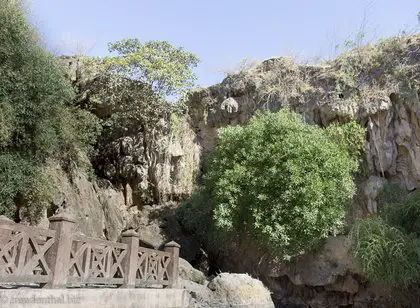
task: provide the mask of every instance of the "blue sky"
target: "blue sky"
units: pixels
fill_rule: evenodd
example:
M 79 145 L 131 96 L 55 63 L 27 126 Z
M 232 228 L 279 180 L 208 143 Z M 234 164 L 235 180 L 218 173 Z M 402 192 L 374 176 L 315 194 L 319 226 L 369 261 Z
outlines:
M 402 30 L 413 32 L 418 30 L 417 12 L 420 11 L 420 0 L 297 0 L 293 1 L 271 0 L 223 0 L 202 1 L 198 0 L 90 0 L 29 0 L 31 11 L 31 19 L 41 32 L 49 49 L 58 54 L 69 54 L 81 52 L 91 55 L 107 55 L 107 42 L 128 38 L 138 38 L 142 41 L 153 40 L 167 40 L 176 46 L 182 46 L 199 56 L 202 61 L 196 71 L 199 85 L 206 86 L 220 81 L 224 76 L 223 71 L 234 69 L 243 58 L 259 60 L 285 55 L 296 57 L 301 61 L 319 56 L 324 58 L 333 57 L 336 53 L 335 46 L 350 38 L 364 25 L 368 40 L 395 35 Z

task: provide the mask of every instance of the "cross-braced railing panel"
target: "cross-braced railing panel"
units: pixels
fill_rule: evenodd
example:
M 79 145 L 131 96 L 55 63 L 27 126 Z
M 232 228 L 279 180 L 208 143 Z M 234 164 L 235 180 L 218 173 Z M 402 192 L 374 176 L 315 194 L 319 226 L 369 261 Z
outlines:
M 138 258 L 136 276 L 136 284 L 159 284 L 166 285 L 170 284 L 170 276 L 168 271 L 172 256 L 170 253 L 166 252 L 160 251 L 139 247 L 138 254 Z
M 73 238 L 70 254 L 70 261 L 68 267 L 69 282 L 104 284 L 122 284 L 124 280 L 124 270 L 122 264 L 122 262 L 127 253 L 127 245 L 123 243 L 112 242 L 88 237 L 75 235 Z
M 48 251 L 55 242 L 55 231 L 51 230 L 46 230 L 34 228 L 11 222 L 3 222 L 0 225 L 0 271 L 1 281 L 9 282 L 24 283 L 47 283 L 52 276 L 52 272 L 46 260 L 45 256 Z
M 178 276 L 179 250 L 180 246 L 174 242 L 167 243 L 164 251 L 143 248 L 139 246 L 139 235 L 133 230 L 124 231 L 120 242 L 108 241 L 75 234 L 76 221 L 63 213 L 49 218 L 50 224 L 50 229 L 46 230 L 19 224 L 0 216 L 0 283 L 23 284 L 36 283 L 43 287 L 56 288 L 64 288 L 70 286 L 91 284 L 106 285 L 116 285 L 131 288 L 140 286 L 153 287 L 167 286 L 171 288 L 176 287 Z

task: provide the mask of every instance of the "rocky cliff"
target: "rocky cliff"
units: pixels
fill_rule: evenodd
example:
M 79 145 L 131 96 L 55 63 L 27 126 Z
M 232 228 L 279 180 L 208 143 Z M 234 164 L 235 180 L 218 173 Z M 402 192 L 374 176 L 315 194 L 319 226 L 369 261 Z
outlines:
M 266 60 L 258 66 L 227 77 L 219 84 L 206 88 L 193 91 L 189 103 L 189 117 L 204 157 L 215 145 L 218 129 L 224 126 L 245 124 L 258 110 L 275 111 L 285 107 L 302 114 L 306 121 L 324 127 L 332 123 L 342 123 L 354 119 L 366 128 L 365 158 L 358 178 L 358 192 L 349 215 L 350 224 L 357 217 L 377 213 L 376 197 L 379 191 L 387 181 L 398 181 L 410 192 L 420 186 L 419 152 L 420 136 L 420 112 L 420 36 L 408 37 L 398 37 L 382 41 L 378 44 L 346 52 L 335 60 L 318 65 L 300 65 L 287 58 L 277 58 Z M 339 306 L 362 307 L 385 305 L 383 300 L 386 288 L 369 285 L 350 257 L 351 243 L 347 237 L 330 238 L 322 251 L 296 260 L 286 267 L 277 262 L 276 258 L 261 250 L 245 236 L 238 240 L 227 253 L 217 255 L 222 270 L 245 271 L 261 278 L 270 286 L 279 305 L 291 303 L 305 307 L 335 307 Z M 398 304 L 387 304 L 393 307 Z
M 125 229 L 133 228 L 139 231 L 143 245 L 158 248 L 170 240 L 175 240 L 185 247 L 182 256 L 190 261 L 194 259 L 200 247 L 198 242 L 191 237 L 185 235 L 174 214 L 177 202 L 188 197 L 193 192 L 196 175 L 199 169 L 200 150 L 195 141 L 195 135 L 189 124 L 182 115 L 169 114 L 170 106 L 165 104 L 154 113 L 153 129 L 146 132 L 141 121 L 132 121 L 128 130 L 125 126 L 123 132 L 100 139 L 96 146 L 97 152 L 90 163 L 84 153 L 80 153 L 81 160 L 93 165 L 91 175 L 81 166 L 72 165 L 65 168 L 57 162 L 49 162 L 45 171 L 54 184 L 53 200 L 49 208 L 45 210 L 40 225 L 48 225 L 48 217 L 59 211 L 70 211 L 76 218 L 79 232 L 91 236 L 116 240 Z M 111 91 L 109 81 L 92 71 L 86 64 L 85 59 L 76 57 L 61 57 L 61 60 L 68 69 L 68 77 L 72 82 L 77 92 L 76 103 L 84 108 L 91 104 L 91 110 L 102 122 L 112 116 L 113 110 L 107 100 L 93 102 L 98 93 L 108 95 Z M 24 223 L 25 219 L 22 213 L 20 218 Z M 146 109 L 139 112 L 146 113 Z
M 420 36 L 394 38 L 382 41 L 378 44 L 347 52 L 336 59 L 319 65 L 300 65 L 287 58 L 277 58 L 264 61 L 258 66 L 227 77 L 219 84 L 203 89 L 192 90 L 188 103 L 188 114 L 180 116 L 162 115 L 156 122 L 157 136 L 154 147 L 150 147 L 150 136 L 140 129 L 129 130 L 101 145 L 99 156 L 94 163 L 98 177 L 91 181 L 84 172 L 77 171 L 69 175 L 53 162 L 48 169 L 57 187 L 53 204 L 45 216 L 63 208 L 71 209 L 78 217 L 80 231 L 86 234 L 116 239 L 122 230 L 132 227 L 138 230 L 144 243 L 157 248 L 170 238 L 181 242 L 183 257 L 190 261 L 196 261 L 206 255 L 197 240 L 183 230 L 174 213 L 178 201 L 188 197 L 193 190 L 202 162 L 215 145 L 218 129 L 224 126 L 245 124 L 258 110 L 276 110 L 289 108 L 302 114 L 307 121 L 324 127 L 336 122 L 342 123 L 355 118 L 366 130 L 366 155 L 361 173 L 358 177 L 358 195 L 354 202 L 352 218 L 377 211 L 376 198 L 379 189 L 388 181 L 399 181 L 410 191 L 420 187 L 420 100 Z M 386 288 L 369 285 L 349 256 L 350 240 L 345 236 L 329 239 L 321 251 L 302 257 L 285 267 L 245 236 L 234 244 L 228 253 L 210 252 L 210 261 L 217 264 L 218 269 L 237 272 L 247 272 L 263 280 L 270 288 L 278 306 L 303 307 L 383 307 L 381 300 L 386 292 Z M 79 60 L 72 58 L 63 58 L 69 69 L 69 75 L 78 90 L 80 103 L 86 103 L 96 87 L 103 87 L 107 84 L 85 76 Z M 106 118 L 108 105 L 100 103 L 94 112 L 100 117 Z
M 362 192 L 366 195 L 365 209 L 370 212 L 376 212 L 374 200 L 375 190 L 383 181 L 377 178 L 400 181 L 410 191 L 420 186 L 419 146 L 420 84 L 420 35 L 412 37 L 398 37 L 382 41 L 378 44 L 365 47 L 344 53 L 335 60 L 314 66 L 308 65 L 298 65 L 288 58 L 276 58 L 267 60 L 257 67 L 229 76 L 221 83 L 205 89 L 198 89 L 191 93 L 189 114 L 191 124 L 197 136 L 197 142 L 205 153 L 214 147 L 218 128 L 228 125 L 245 124 L 257 110 L 277 111 L 281 108 L 289 108 L 303 115 L 306 121 L 325 127 L 334 122 L 344 122 L 355 118 L 367 131 L 365 174 L 372 176 Z

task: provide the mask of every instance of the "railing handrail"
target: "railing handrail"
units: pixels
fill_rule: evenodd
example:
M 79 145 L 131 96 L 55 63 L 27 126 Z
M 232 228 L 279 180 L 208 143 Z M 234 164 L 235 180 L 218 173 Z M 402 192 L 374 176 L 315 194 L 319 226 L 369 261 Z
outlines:
M 65 288 L 71 283 L 77 282 L 83 284 L 95 283 L 105 285 L 117 285 L 128 288 L 133 288 L 137 285 L 154 285 L 159 284 L 169 287 L 176 287 L 178 278 L 179 250 L 180 246 L 173 241 L 165 245 L 165 251 L 155 250 L 139 246 L 139 235 L 133 230 L 125 231 L 122 235 L 122 242 L 115 242 L 74 233 L 75 220 L 65 215 L 58 215 L 50 218 L 50 225 L 48 230 L 19 224 L 0 216 L 0 283 L 38 283 L 45 287 L 58 288 Z
M 126 249 L 127 247 L 127 245 L 123 243 L 119 242 L 115 242 L 107 240 L 96 238 L 86 236 L 82 235 L 73 235 L 72 237 L 73 241 L 84 241 L 95 244 L 100 245 L 106 246 L 110 246 L 118 248 Z
M 162 256 L 171 256 L 171 253 L 167 252 L 154 249 L 153 249 L 142 247 L 139 246 L 139 252 L 156 253 Z
M 53 237 L 55 236 L 55 232 L 54 230 L 38 228 L 17 223 L 8 221 L 0 221 L 0 229 L 11 231 L 17 231 L 24 232 L 30 234 L 37 234 L 42 236 Z

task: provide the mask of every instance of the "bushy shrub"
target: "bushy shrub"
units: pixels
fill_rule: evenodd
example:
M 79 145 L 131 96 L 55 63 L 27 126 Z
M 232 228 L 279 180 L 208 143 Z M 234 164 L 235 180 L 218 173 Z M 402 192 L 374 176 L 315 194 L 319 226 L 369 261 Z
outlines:
M 385 186 L 381 193 L 379 195 L 378 200 L 380 216 L 384 218 L 390 225 L 398 228 L 407 234 L 412 234 L 419 238 L 420 238 L 420 192 L 417 190 L 409 194 L 399 185 L 395 183 L 392 183 Z
M 205 185 L 214 205 L 213 216 L 215 226 L 226 233 L 239 233 L 247 230 L 264 246 L 270 248 L 285 258 L 296 255 L 314 247 L 324 238 L 341 230 L 345 213 L 345 204 L 353 197 L 355 190 L 352 174 L 357 168 L 357 163 L 344 148 L 334 141 L 326 130 L 303 122 L 300 116 L 286 110 L 275 113 L 260 113 L 253 117 L 248 125 L 242 127 L 236 126 L 221 129 L 216 147 L 210 158 L 208 172 L 205 176 Z
M 360 220 L 355 226 L 352 233 L 355 240 L 354 255 L 361 265 L 366 276 L 370 281 L 384 283 L 397 286 L 406 285 L 417 280 L 420 276 L 420 240 L 413 235 L 409 235 L 398 228 L 392 226 L 380 217 L 371 217 Z
M 48 158 L 65 159 L 75 158 L 78 149 L 86 150 L 94 140 L 95 119 L 86 111 L 77 109 L 72 106 L 74 95 L 71 83 L 65 76 L 63 69 L 54 57 L 40 47 L 38 36 L 28 21 L 20 0 L 1 0 L 0 9 L 0 151 L 0 175 L 2 186 L 0 190 L 0 213 L 13 217 L 16 211 L 16 205 L 26 207 L 27 213 L 35 219 L 41 209 L 48 201 L 50 185 L 42 171 L 42 166 Z
M 391 183 L 386 185 L 379 195 L 378 200 L 379 216 L 372 218 L 366 218 L 359 221 L 355 226 L 352 232 L 355 240 L 354 255 L 361 265 L 368 279 L 374 282 L 386 283 L 397 286 L 405 286 L 420 279 L 420 209 L 419 205 L 420 199 L 420 193 L 416 191 L 409 194 L 399 185 L 395 183 Z
M 334 123 L 328 126 L 326 129 L 327 134 L 345 151 L 357 162 L 359 162 L 364 151 L 365 141 L 365 131 L 358 123 L 354 121 L 350 121 L 341 125 Z

